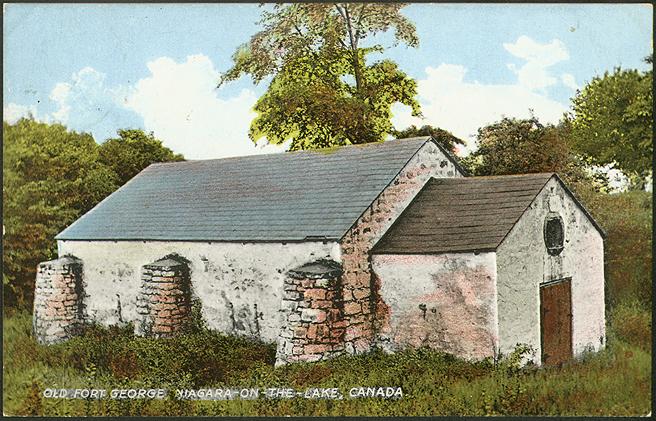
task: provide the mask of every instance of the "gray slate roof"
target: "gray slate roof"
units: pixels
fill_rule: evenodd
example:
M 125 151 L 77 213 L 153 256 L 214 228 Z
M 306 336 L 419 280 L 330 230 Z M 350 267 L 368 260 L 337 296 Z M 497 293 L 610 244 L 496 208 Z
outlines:
M 61 240 L 167 240 L 200 241 L 295 241 L 310 239 L 340 239 L 364 211 L 431 137 L 421 137 L 357 146 L 254 156 L 157 164 L 151 165 L 55 237 Z
M 550 173 L 465 178 L 433 179 L 429 181 L 379 242 L 374 246 L 374 253 L 389 254 L 417 254 L 472 251 L 490 251 L 496 249 L 550 178 L 555 176 L 604 237 L 604 232 L 576 198 L 555 174 Z

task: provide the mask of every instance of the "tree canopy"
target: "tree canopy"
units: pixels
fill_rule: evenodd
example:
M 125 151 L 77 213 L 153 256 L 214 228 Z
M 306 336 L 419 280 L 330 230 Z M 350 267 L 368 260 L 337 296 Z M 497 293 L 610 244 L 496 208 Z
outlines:
M 505 118 L 492 124 L 479 128 L 477 136 L 477 150 L 461 161 L 471 174 L 479 176 L 517 174 L 547 172 L 556 172 L 561 176 L 578 192 L 604 189 L 607 185 L 607 180 L 602 174 L 589 171 L 583 161 L 570 147 L 569 142 L 571 129 L 566 121 L 556 125 L 543 125 L 534 115 L 527 119 Z
M 179 161 L 184 160 L 183 156 L 175 153 L 168 148 L 162 145 L 162 142 L 154 137 L 153 133 L 146 134 L 142 130 L 134 129 L 121 129 L 117 131 L 118 137 L 108 139 L 99 146 L 99 162 L 111 169 L 118 178 L 118 184 L 121 185 L 128 181 L 146 167 L 152 163 L 160 162 Z
M 267 91 L 254 106 L 258 115 L 252 123 L 249 135 L 254 142 L 265 136 L 270 143 L 279 144 L 291 140 L 291 150 L 381 141 L 393 130 L 390 107 L 398 101 L 411 107 L 414 115 L 419 115 L 420 109 L 416 99 L 416 82 L 408 76 L 391 60 L 370 61 L 366 60 L 371 53 L 384 51 L 381 45 L 362 46 L 361 42 L 372 35 L 393 29 L 396 41 L 413 47 L 419 45 L 414 25 L 399 12 L 405 5 L 398 3 L 379 4 L 367 3 L 302 3 L 287 5 L 275 5 L 272 12 L 264 11 L 260 24 L 265 28 L 253 36 L 249 43 L 242 45 L 233 56 L 234 66 L 223 75 L 221 83 L 235 79 L 249 73 L 257 84 L 269 76 L 273 77 Z
M 652 70 L 644 73 L 637 70 L 624 70 L 617 68 L 612 73 L 606 72 L 600 77 L 596 77 L 573 98 L 571 121 L 572 131 L 572 147 L 580 153 L 592 164 L 602 166 L 611 165 L 630 176 L 645 177 L 651 168 L 653 145 L 653 121 Z M 646 61 L 651 61 L 651 56 Z
M 119 130 L 119 139 L 113 139 L 102 145 L 98 145 L 90 134 L 70 131 L 60 124 L 47 124 L 28 119 L 22 119 L 14 124 L 3 123 L 3 289 L 5 304 L 12 305 L 29 306 L 32 298 L 36 265 L 40 262 L 55 257 L 57 251 L 55 235 L 115 190 L 134 174 L 153 162 L 182 159 L 151 136 L 137 130 Z

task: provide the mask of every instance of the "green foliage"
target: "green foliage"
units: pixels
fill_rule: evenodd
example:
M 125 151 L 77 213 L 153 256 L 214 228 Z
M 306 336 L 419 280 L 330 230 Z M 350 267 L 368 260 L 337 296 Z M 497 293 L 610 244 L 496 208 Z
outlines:
M 90 135 L 67 131 L 65 127 L 57 124 L 51 125 L 21 118 L 14 126 L 3 121 L 3 221 L 5 232 L 3 238 L 4 260 L 3 271 L 5 304 L 11 305 L 30 303 L 37 262 L 55 257 L 56 247 L 53 237 L 61 230 L 111 192 L 117 187 L 117 176 L 98 161 L 97 145 Z
M 464 145 L 463 141 L 455 136 L 450 132 L 446 130 L 428 125 L 425 125 L 419 128 L 413 125 L 403 130 L 393 130 L 392 133 L 397 139 L 406 138 L 425 136 L 430 136 L 448 150 L 455 154 L 456 151 L 456 145 Z
M 168 148 L 162 145 L 162 142 L 154 137 L 153 133 L 146 134 L 142 130 L 134 129 L 121 129 L 117 132 L 120 137 L 107 139 L 99 147 L 99 162 L 112 170 L 118 177 L 118 184 L 122 185 L 152 163 L 178 161 L 184 160 L 182 155 L 174 153 Z
M 652 211 L 652 193 L 641 191 L 631 191 L 617 194 L 594 194 L 586 198 L 586 204 L 607 233 L 608 237 L 605 242 L 605 273 L 607 285 L 607 295 L 606 300 L 609 310 L 620 303 L 628 303 L 637 302 L 646 308 L 652 308 L 652 234 L 653 230 Z
M 419 109 L 413 98 L 416 92 L 416 83 L 406 75 L 392 61 L 384 60 L 362 68 L 362 78 L 367 86 L 359 90 L 342 78 L 352 71 L 350 62 L 345 56 L 328 58 L 321 52 L 316 54 L 309 54 L 288 65 L 274 77 L 268 90 L 257 102 L 254 108 L 259 114 L 252 122 L 249 135 L 255 142 L 265 135 L 269 143 L 280 144 L 292 139 L 290 150 L 319 148 L 350 144 L 358 144 L 382 141 L 392 130 L 390 107 L 397 102 L 405 103 Z M 314 65 L 317 61 L 330 62 L 328 69 Z
M 259 23 L 264 29 L 254 35 L 248 43 L 241 45 L 233 55 L 234 66 L 223 75 L 222 82 L 236 79 L 245 74 L 250 74 L 256 83 L 261 82 L 265 77 L 279 73 L 289 62 L 293 62 L 307 53 L 323 50 L 339 50 L 349 52 L 354 63 L 358 62 L 357 54 L 360 42 L 370 36 L 393 29 L 396 41 L 414 47 L 418 46 L 418 39 L 414 25 L 399 12 L 406 5 L 402 3 L 387 4 L 363 3 L 359 4 L 317 3 L 275 4 L 271 12 L 264 10 Z
M 637 70 L 623 70 L 617 67 L 612 73 L 606 72 L 601 77 L 597 76 L 573 98 L 572 133 L 572 144 L 575 149 L 586 157 L 591 163 L 602 166 L 609 164 L 613 165 L 628 175 L 634 175 L 644 179 L 651 167 L 653 146 L 653 121 L 652 70 L 644 73 Z
M 570 128 L 566 121 L 557 126 L 541 124 L 536 116 L 526 119 L 506 118 L 478 129 L 477 142 L 478 149 L 460 162 L 473 174 L 478 176 L 552 172 L 558 173 L 572 189 L 583 196 L 589 195 L 593 191 L 606 190 L 608 182 L 604 174 L 592 172 L 579 157 L 569 148 Z
M 108 328 L 92 325 L 87 327 L 83 335 L 76 337 L 65 343 L 47 347 L 37 346 L 37 353 L 42 361 L 51 366 L 69 365 L 88 377 L 136 381 L 163 386 L 185 383 L 191 388 L 211 384 L 221 384 L 259 364 L 273 365 L 275 357 L 275 347 L 264 345 L 254 341 L 205 330 L 187 334 L 174 339 L 159 339 L 134 337 L 132 325 L 121 327 L 112 326 Z
M 651 353 L 652 341 L 652 321 L 650 308 L 643 303 L 638 301 L 624 301 L 614 306 L 608 316 L 611 321 L 612 330 L 609 333 L 609 341 L 618 340 L 632 345 Z
M 632 415 L 648 413 L 650 405 L 650 355 L 645 349 L 627 344 L 620 339 L 613 341 L 608 349 L 560 368 L 518 368 L 516 362 L 526 353 L 521 349 L 495 367 L 490 360 L 469 362 L 425 348 L 411 349 L 391 355 L 378 352 L 310 364 L 297 364 L 273 368 L 273 347 L 217 334 L 206 337 L 194 334 L 163 340 L 133 338 L 128 331 L 109 331 L 101 329 L 88 338 L 79 338 L 65 344 L 47 347 L 37 345 L 29 335 L 30 316 L 24 312 L 6 319 L 3 341 L 5 353 L 4 413 L 12 415 L 103 415 L 107 416 L 136 415 L 328 416 L 343 415 L 393 416 L 424 415 Z M 222 401 L 179 401 L 172 397 L 175 388 L 290 387 L 300 390 L 313 387 L 338 387 L 345 396 L 345 400 L 269 399 Z M 41 396 L 44 387 L 82 388 L 91 386 L 102 389 L 163 387 L 170 391 L 166 400 L 106 400 L 46 399 Z M 353 399 L 348 396 L 351 387 L 374 387 L 388 385 L 401 387 L 404 395 L 402 399 Z M 111 362 L 127 352 L 132 352 L 137 362 L 132 370 L 115 371 L 119 364 Z M 98 364 L 86 358 L 96 354 Z
M 398 101 L 411 107 L 415 116 L 419 114 L 419 105 L 416 99 L 416 82 L 399 69 L 394 62 L 386 59 L 368 64 L 367 55 L 373 52 L 382 52 L 384 47 L 377 45 L 362 48 L 359 43 L 371 35 L 393 29 L 397 41 L 415 47 L 418 43 L 415 28 L 400 12 L 403 4 L 372 4 L 304 3 L 287 5 L 275 5 L 272 13 L 265 11 L 260 24 L 265 28 L 252 37 L 249 43 L 240 47 L 233 57 L 234 65 L 223 77 L 222 83 L 249 73 L 257 84 L 268 76 L 273 76 L 270 86 L 254 107 L 258 115 L 252 123 L 249 135 L 254 142 L 265 136 L 270 143 L 280 144 L 291 139 L 291 150 L 382 141 L 393 130 L 390 107 Z
M 68 131 L 63 125 L 42 123 L 29 119 L 22 119 L 12 125 L 3 121 L 3 223 L 5 231 L 3 238 L 3 291 L 5 305 L 27 307 L 31 305 L 37 263 L 56 257 L 55 235 L 116 189 L 125 181 L 152 162 L 182 159 L 174 154 L 151 135 L 146 135 L 138 130 L 120 130 L 118 139 L 111 139 L 101 146 L 97 145 L 90 134 Z

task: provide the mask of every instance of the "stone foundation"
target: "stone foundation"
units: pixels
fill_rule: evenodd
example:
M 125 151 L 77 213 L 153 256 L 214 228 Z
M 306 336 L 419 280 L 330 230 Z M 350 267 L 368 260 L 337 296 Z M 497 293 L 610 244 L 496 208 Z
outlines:
M 140 317 L 135 324 L 135 334 L 142 336 L 153 336 L 159 338 L 173 337 L 184 331 L 189 325 L 191 314 L 190 274 L 188 263 L 178 255 L 171 255 L 142 267 L 142 285 L 137 301 L 137 311 Z
M 300 361 L 317 361 L 340 355 L 344 350 L 344 336 L 346 324 L 344 320 L 344 309 L 342 305 L 341 268 L 337 262 L 326 260 L 320 260 L 302 266 L 288 272 L 284 288 L 282 311 L 286 320 L 278 341 L 276 365 Z
M 52 344 L 64 341 L 78 334 L 81 330 L 84 319 L 82 272 L 82 262 L 77 258 L 70 256 L 65 256 L 59 259 L 40 263 L 37 268 L 33 314 L 33 332 L 38 342 L 44 344 Z

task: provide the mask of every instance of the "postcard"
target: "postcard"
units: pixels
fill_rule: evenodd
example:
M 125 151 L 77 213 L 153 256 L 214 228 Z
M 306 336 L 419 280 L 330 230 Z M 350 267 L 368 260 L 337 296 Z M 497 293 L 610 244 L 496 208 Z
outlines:
M 651 414 L 653 67 L 653 6 L 645 4 L 318 3 L 115 4 L 5 3 L 3 19 L 3 414 L 9 416 L 642 416 Z

